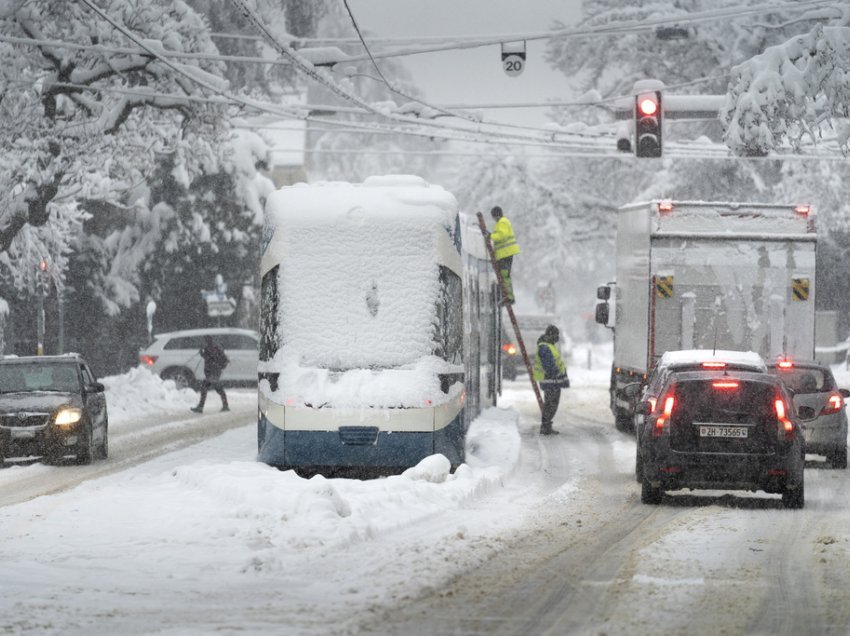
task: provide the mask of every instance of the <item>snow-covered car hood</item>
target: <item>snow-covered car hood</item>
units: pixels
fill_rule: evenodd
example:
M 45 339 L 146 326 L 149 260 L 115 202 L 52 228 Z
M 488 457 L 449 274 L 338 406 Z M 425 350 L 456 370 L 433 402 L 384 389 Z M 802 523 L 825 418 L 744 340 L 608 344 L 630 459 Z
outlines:
M 19 411 L 50 412 L 63 405 L 83 406 L 81 397 L 75 393 L 55 392 L 17 392 L 5 394 L 0 393 L 0 414 Z

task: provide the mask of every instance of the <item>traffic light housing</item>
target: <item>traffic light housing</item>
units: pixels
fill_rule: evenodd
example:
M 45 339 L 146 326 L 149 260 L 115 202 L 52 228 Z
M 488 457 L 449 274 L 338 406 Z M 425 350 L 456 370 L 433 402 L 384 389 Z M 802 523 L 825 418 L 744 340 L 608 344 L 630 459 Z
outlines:
M 635 151 L 637 157 L 662 157 L 662 104 L 661 91 L 647 91 L 639 93 L 635 96 Z

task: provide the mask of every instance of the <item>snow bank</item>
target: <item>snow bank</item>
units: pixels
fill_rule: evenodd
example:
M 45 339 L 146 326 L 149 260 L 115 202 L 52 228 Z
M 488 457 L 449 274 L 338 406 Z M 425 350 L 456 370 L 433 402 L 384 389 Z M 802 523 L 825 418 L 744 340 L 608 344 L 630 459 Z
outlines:
M 173 380 L 164 380 L 140 365 L 124 374 L 104 377 L 99 380 L 105 385 L 107 406 L 110 425 L 120 424 L 126 421 L 139 418 L 146 415 L 159 414 L 186 410 L 197 402 L 197 395 L 192 389 L 178 389 Z

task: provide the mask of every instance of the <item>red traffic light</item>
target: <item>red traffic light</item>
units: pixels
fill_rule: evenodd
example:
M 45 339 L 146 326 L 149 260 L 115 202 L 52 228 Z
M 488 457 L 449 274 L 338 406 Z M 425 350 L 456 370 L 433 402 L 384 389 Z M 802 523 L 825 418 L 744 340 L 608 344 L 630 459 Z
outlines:
M 638 107 L 641 114 L 647 116 L 655 115 L 658 110 L 658 103 L 654 96 L 641 96 L 638 101 Z
M 662 157 L 662 118 L 663 112 L 661 91 L 638 93 L 635 97 L 635 152 L 637 157 Z

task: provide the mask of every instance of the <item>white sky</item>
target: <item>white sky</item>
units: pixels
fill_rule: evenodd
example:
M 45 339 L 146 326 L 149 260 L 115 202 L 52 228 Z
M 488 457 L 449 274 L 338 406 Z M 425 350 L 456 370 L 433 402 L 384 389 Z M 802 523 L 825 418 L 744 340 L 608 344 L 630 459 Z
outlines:
M 580 17 L 581 0 L 537 0 L 527 3 L 502 0 L 349 0 L 349 5 L 362 30 L 369 36 L 493 35 L 551 30 L 556 19 L 566 24 L 574 24 Z M 527 44 L 526 70 L 518 77 L 508 77 L 502 69 L 500 46 L 496 45 L 475 49 L 408 56 L 401 59 L 428 100 L 440 104 L 496 102 L 505 103 L 563 99 L 569 96 L 563 75 L 551 70 L 544 60 L 545 41 L 534 41 Z M 545 108 L 484 111 L 486 119 L 536 125 L 545 123 Z

